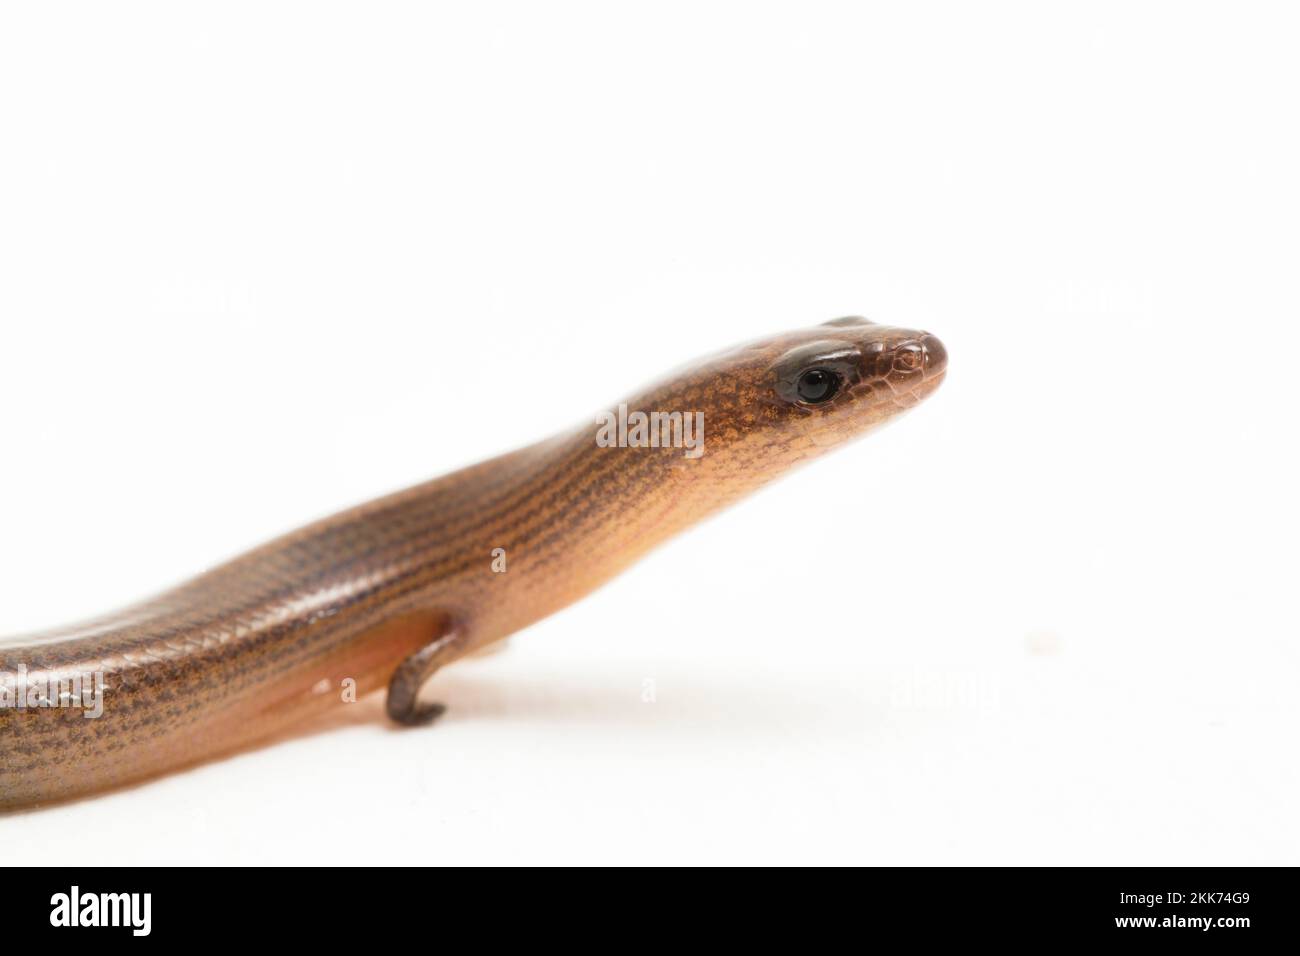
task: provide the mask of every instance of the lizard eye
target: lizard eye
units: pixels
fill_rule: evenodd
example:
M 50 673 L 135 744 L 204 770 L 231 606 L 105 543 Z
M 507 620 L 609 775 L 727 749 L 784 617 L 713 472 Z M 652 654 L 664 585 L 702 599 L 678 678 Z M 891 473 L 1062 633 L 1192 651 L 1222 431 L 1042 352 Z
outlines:
M 795 347 L 780 357 L 772 366 L 776 394 L 783 401 L 803 408 L 824 405 L 836 397 L 840 392 L 853 387 L 860 381 L 863 359 L 860 347 L 852 343 L 835 340 L 818 340 Z
M 813 368 L 802 373 L 797 380 L 796 391 L 800 401 L 809 404 L 820 404 L 830 400 L 840 389 L 840 378 L 835 372 L 821 368 Z

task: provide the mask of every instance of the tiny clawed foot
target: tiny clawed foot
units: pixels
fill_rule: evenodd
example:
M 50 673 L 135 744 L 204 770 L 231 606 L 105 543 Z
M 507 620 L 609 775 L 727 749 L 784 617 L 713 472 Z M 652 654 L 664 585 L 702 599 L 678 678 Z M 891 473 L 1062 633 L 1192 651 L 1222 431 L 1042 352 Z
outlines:
M 432 703 L 424 705 L 418 705 L 401 714 L 390 714 L 393 720 L 401 726 L 410 727 L 425 726 L 430 724 L 446 712 L 446 706 L 439 703 Z

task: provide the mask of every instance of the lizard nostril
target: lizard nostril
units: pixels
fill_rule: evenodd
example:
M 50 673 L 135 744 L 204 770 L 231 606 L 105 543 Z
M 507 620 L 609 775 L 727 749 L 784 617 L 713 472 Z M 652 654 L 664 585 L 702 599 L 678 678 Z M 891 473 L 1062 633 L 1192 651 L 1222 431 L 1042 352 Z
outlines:
M 918 343 L 906 343 L 897 347 L 894 352 L 893 363 L 894 368 L 901 371 L 911 372 L 922 368 L 926 361 L 924 347 Z

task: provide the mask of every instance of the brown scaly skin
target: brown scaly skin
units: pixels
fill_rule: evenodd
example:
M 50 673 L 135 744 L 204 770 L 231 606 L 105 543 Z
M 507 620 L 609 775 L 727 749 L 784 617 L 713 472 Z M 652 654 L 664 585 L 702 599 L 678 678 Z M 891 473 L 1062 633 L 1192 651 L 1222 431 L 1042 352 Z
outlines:
M 416 705 L 416 692 L 433 671 L 564 607 L 608 580 L 662 541 L 766 483 L 921 402 L 943 379 L 947 358 L 937 338 L 849 317 L 755 342 L 707 357 L 626 400 L 628 411 L 704 412 L 704 453 L 692 459 L 679 447 L 600 447 L 595 423 L 334 516 L 283 537 L 139 605 L 75 626 L 0 641 L 0 676 L 13 685 L 23 665 L 29 686 L 51 676 L 104 673 L 103 716 L 89 720 L 78 707 L 0 709 L 0 807 L 15 809 L 129 783 L 248 745 L 341 705 L 343 680 L 353 679 L 357 696 L 389 684 L 388 714 L 404 723 L 418 723 L 436 712 Z M 830 399 L 815 405 L 799 399 L 799 376 L 813 368 L 832 371 L 841 388 Z M 505 548 L 507 572 L 493 572 L 493 551 Z

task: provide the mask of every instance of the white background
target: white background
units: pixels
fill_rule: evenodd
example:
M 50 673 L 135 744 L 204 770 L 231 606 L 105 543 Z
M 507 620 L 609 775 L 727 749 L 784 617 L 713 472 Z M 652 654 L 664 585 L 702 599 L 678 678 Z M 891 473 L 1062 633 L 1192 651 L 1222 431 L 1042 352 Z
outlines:
M 123 605 L 307 520 L 555 432 L 693 356 L 752 337 L 853 312 L 939 333 L 952 356 L 948 382 L 922 409 L 675 541 L 591 598 L 515 637 L 506 653 L 459 664 L 437 678 L 448 716 L 421 732 L 391 730 L 376 699 L 275 745 L 104 797 L 0 818 L 6 859 L 50 862 L 718 862 L 1299 864 L 1296 385 L 1300 218 L 1297 23 L 1283 5 L 1091 4 L 408 4 L 245 4 L 13 4 L 0 18 L 0 634 L 44 627 Z

